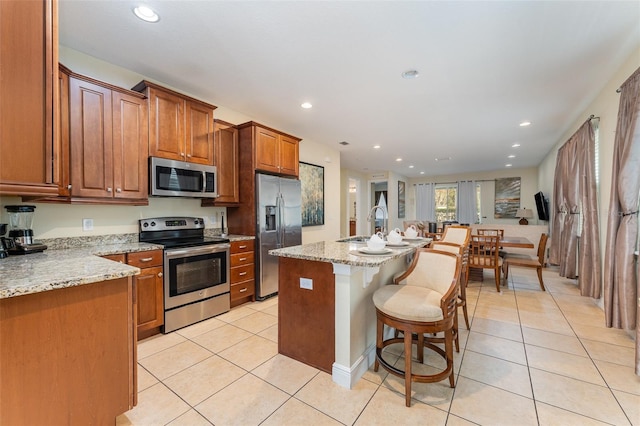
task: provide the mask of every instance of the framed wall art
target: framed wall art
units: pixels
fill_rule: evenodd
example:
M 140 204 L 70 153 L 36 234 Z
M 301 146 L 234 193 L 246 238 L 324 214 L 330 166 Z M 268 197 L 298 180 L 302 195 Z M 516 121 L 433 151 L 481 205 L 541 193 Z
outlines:
M 498 178 L 495 182 L 495 218 L 516 218 L 516 213 L 520 205 L 521 181 L 521 177 L 513 177 L 511 178 Z
M 405 182 L 402 181 L 398 181 L 398 218 L 405 218 Z
M 324 167 L 302 162 L 299 162 L 299 174 L 301 183 L 302 201 L 301 199 L 302 209 L 302 226 L 316 226 L 324 224 Z

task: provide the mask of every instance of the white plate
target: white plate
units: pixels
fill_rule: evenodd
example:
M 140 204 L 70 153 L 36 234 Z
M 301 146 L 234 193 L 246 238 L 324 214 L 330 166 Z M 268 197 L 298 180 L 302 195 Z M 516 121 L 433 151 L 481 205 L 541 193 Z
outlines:
M 393 243 L 387 242 L 386 245 L 388 247 L 404 247 L 409 246 L 409 243 L 407 242 L 402 241 L 398 243 Z
M 403 235 L 403 240 L 406 241 L 421 241 L 425 239 L 422 237 L 411 238 L 404 236 Z
M 390 249 L 385 248 L 377 250 L 372 250 L 366 247 L 358 249 L 358 252 L 365 254 L 372 255 L 381 255 L 388 254 L 392 253 L 392 250 Z

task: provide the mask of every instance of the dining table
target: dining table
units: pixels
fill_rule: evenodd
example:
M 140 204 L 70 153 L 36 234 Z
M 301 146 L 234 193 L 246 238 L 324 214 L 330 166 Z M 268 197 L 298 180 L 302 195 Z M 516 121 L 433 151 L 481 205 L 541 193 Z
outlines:
M 524 237 L 510 236 L 505 236 L 499 240 L 500 248 L 515 248 L 532 249 L 536 246 L 528 239 Z M 469 267 L 469 279 L 475 281 L 483 281 L 483 268 L 475 268 Z

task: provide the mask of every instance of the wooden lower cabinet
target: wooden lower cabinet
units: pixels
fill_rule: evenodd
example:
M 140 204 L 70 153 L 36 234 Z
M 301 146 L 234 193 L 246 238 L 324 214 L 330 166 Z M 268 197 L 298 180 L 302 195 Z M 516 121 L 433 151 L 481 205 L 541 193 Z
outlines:
M 129 410 L 135 405 L 137 364 L 133 301 L 133 289 L 135 285 L 131 277 L 117 279 L 14 297 L 0 300 L 0 425 L 81 425 L 114 424 L 117 416 Z
M 254 240 L 244 240 L 240 241 L 231 241 L 230 270 L 231 296 L 231 307 L 237 306 L 246 302 L 255 301 L 255 274 L 254 251 Z
M 137 329 L 138 341 L 161 332 L 160 328 L 164 323 L 164 301 L 163 278 L 163 250 L 150 250 L 148 251 L 107 255 L 101 256 L 110 260 L 116 261 L 140 268 L 141 271 L 139 275 L 134 276 L 134 280 L 136 289 L 135 307 L 137 319 Z

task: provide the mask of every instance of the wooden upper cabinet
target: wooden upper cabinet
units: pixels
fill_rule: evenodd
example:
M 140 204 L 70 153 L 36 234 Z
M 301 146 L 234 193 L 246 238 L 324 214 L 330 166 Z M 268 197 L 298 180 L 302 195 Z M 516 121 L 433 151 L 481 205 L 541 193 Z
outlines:
M 64 127 L 68 126 L 70 156 L 69 161 L 71 187 L 70 192 L 71 201 L 92 202 L 116 201 L 121 203 L 146 204 L 148 196 L 148 128 L 147 103 L 143 95 L 83 76 L 69 72 L 68 83 L 68 124 L 61 120 L 61 134 L 66 134 Z M 65 187 L 63 182 L 60 192 L 64 196 Z M 61 119 L 66 116 L 63 112 Z
M 186 160 L 192 162 L 204 164 L 214 164 L 214 110 L 209 106 L 205 104 L 193 101 L 185 101 L 185 108 L 186 135 L 185 146 Z
M 214 164 L 216 167 L 218 191 L 218 197 L 214 199 L 202 199 L 202 206 L 217 205 L 215 206 L 227 205 L 231 206 L 236 205 L 240 202 L 239 185 L 239 150 L 238 129 L 232 124 L 219 120 L 215 120 L 214 127 Z
M 149 107 L 149 155 L 151 156 L 210 165 L 214 165 L 214 136 L 213 131 L 214 111 L 217 107 L 197 100 L 157 85 L 147 81 L 142 81 L 132 89 L 147 94 Z
M 246 140 L 240 144 L 243 146 L 252 147 L 254 154 L 254 169 L 280 175 L 298 176 L 299 172 L 299 145 L 300 139 L 266 127 L 254 122 L 248 122 L 237 127 L 244 129 L 251 128 L 252 132 L 241 131 L 242 135 L 251 135 L 251 140 Z
M 299 175 L 299 140 L 285 135 L 280 135 L 280 170 L 281 174 L 297 176 Z
M 57 195 L 58 188 L 53 179 L 53 157 L 54 137 L 53 121 L 55 97 L 57 90 L 57 0 L 35 1 L 1 0 L 0 5 L 0 108 L 0 194 L 31 195 Z

